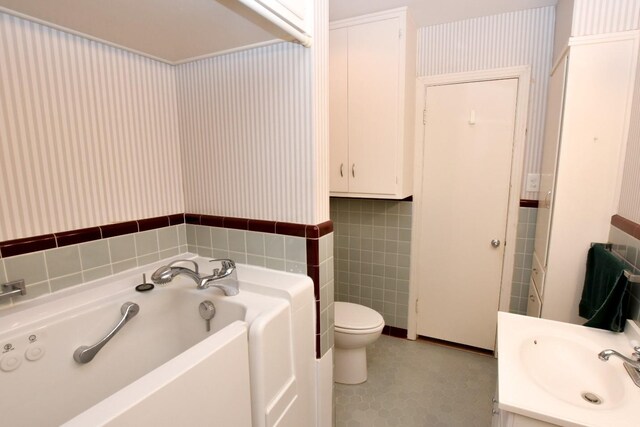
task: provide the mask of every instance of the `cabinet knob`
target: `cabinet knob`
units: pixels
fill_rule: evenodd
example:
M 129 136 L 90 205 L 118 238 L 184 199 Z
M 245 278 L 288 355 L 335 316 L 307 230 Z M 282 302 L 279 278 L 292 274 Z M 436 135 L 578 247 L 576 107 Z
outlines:
M 491 240 L 491 246 L 495 248 L 499 247 L 501 243 L 500 240 L 496 239 L 492 239 L 494 240 Z
M 341 163 L 340 168 L 340 176 L 343 177 L 344 177 L 344 173 L 343 172 L 344 168 L 344 164 L 342 163 Z
M 355 177 L 355 163 L 353 163 L 352 166 L 352 177 L 356 178 Z

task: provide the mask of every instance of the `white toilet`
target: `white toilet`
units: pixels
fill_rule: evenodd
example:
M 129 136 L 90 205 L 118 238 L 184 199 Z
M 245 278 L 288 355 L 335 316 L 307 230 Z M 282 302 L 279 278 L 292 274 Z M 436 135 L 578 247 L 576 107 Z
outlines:
M 345 302 L 335 302 L 335 348 L 334 371 L 334 381 L 343 384 L 357 384 L 365 382 L 367 378 L 366 346 L 374 342 L 380 335 L 385 324 L 382 316 L 373 309 L 361 305 Z

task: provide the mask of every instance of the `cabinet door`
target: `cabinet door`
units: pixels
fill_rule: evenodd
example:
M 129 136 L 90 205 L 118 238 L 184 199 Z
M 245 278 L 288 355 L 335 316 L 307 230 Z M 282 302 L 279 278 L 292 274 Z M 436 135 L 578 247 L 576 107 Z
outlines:
M 399 118 L 399 79 L 401 42 L 399 17 L 380 21 L 356 25 L 348 28 L 349 60 L 348 66 L 349 162 L 349 171 L 350 176 L 349 191 L 355 193 L 395 194 L 396 188 L 396 158 L 398 154 Z
M 536 285 L 532 276 L 530 282 L 528 298 L 527 311 L 527 316 L 540 317 L 541 313 L 541 307 L 542 303 L 540 298 L 536 289 Z
M 330 174 L 330 192 L 349 192 L 348 176 L 350 172 L 348 143 L 349 139 L 348 100 L 347 102 L 348 86 L 348 28 L 340 28 L 329 31 L 329 108 Z

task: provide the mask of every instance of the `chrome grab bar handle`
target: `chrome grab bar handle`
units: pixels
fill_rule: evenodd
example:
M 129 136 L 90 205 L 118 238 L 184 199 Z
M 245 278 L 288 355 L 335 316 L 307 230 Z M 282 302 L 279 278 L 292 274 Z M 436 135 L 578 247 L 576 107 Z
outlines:
M 81 346 L 76 349 L 73 355 L 75 361 L 82 364 L 90 362 L 101 349 L 125 324 L 139 312 L 139 305 L 131 302 L 125 302 L 120 309 L 123 316 L 115 327 L 103 338 L 97 343 L 91 346 Z
M 14 296 L 21 295 L 26 295 L 26 288 L 25 283 L 23 279 L 19 279 L 14 281 L 2 284 L 1 287 L 0 300 Z

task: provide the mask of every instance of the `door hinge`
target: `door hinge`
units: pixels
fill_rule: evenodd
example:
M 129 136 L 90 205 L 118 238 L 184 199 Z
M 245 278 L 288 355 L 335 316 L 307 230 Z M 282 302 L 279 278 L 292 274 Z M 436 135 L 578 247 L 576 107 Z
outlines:
M 426 125 L 427 110 L 425 109 L 423 109 L 423 125 Z
M 418 309 L 419 303 L 418 305 L 419 300 L 417 298 L 416 300 L 415 309 L 415 313 L 418 313 Z
M 403 38 L 402 37 L 402 29 L 399 29 L 399 39 Z

